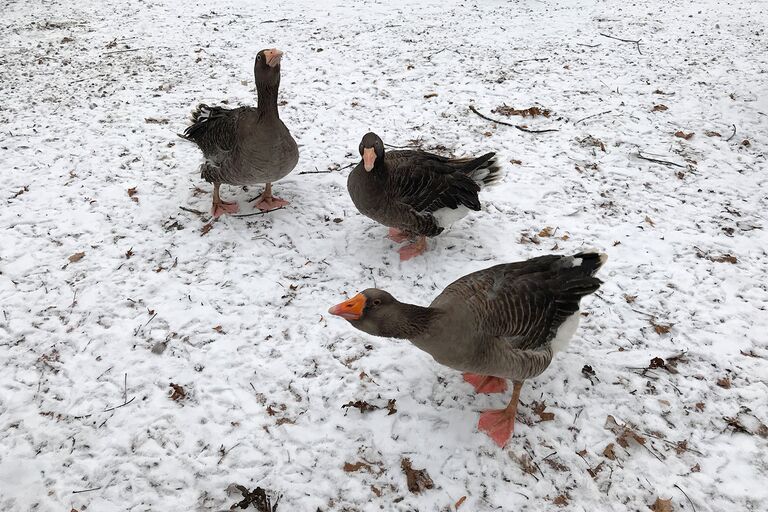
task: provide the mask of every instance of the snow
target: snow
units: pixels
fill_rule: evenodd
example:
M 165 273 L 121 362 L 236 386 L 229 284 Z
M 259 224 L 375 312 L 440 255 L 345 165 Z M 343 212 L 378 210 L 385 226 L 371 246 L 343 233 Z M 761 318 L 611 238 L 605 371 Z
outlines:
M 552 509 L 556 498 L 571 510 L 644 510 L 658 498 L 673 500 L 675 509 L 726 510 L 765 510 L 768 442 L 758 429 L 767 423 L 768 263 L 766 248 L 768 105 L 765 2 L 653 0 L 633 3 L 604 0 L 440 2 L 371 1 L 201 2 L 3 2 L 0 62 L 2 183 L 0 197 L 0 507 L 8 511 L 221 510 L 241 499 L 225 492 L 231 483 L 270 489 L 284 510 L 456 510 L 476 511 Z M 475 428 L 480 410 L 503 407 L 509 395 L 475 395 L 458 372 L 441 366 L 407 342 L 369 337 L 326 313 L 328 307 L 374 284 L 402 300 L 426 305 L 451 281 L 476 269 L 550 253 L 571 253 L 596 246 L 609 253 L 600 292 L 583 300 L 581 325 L 570 345 L 543 375 L 524 384 L 516 433 L 504 450 Z M 426 149 L 461 156 L 496 151 L 507 173 L 498 186 L 482 191 L 484 211 L 467 216 L 433 241 L 425 256 L 401 263 L 385 229 L 356 212 L 344 187 L 361 135 L 372 129 L 393 146 L 419 138 Z M 210 186 L 199 179 L 200 151 L 177 137 L 197 103 L 255 104 L 252 61 L 258 49 L 284 49 L 281 116 L 301 146 L 299 167 L 273 189 L 292 206 L 266 215 L 220 219 L 203 235 L 205 222 L 210 204 Z M 429 473 L 436 487 L 416 495 L 408 491 L 400 462 L 404 456 Z M 645 437 L 623 449 L 605 425 L 608 414 Z M 550 118 L 504 117 L 491 111 L 499 105 L 551 108 Z M 260 188 L 224 187 L 221 193 L 247 213 Z M 486 121 L 467 109 L 470 104 L 489 117 L 554 132 L 534 134 Z M 382 406 L 395 399 L 397 413 L 340 408 L 355 399 Z M 647 368 L 655 356 L 666 360 L 685 351 L 674 369 Z M 540 422 L 532 402 L 544 402 L 555 419 Z M 344 462 L 369 462 L 371 470 L 344 472 Z M 184 387 L 187 397 L 172 401 L 170 382 Z M 680 166 L 644 161 L 639 153 Z M 640 46 L 604 37 L 641 39 Z M 614 442 L 615 460 L 603 453 Z

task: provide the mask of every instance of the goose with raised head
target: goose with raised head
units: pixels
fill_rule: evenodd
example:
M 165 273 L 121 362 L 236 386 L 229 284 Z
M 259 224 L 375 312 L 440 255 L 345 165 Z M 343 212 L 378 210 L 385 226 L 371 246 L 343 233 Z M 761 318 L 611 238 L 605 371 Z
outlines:
M 602 282 L 593 276 L 605 262 L 608 256 L 595 252 L 583 252 L 572 256 L 548 255 L 514 263 L 501 264 L 469 274 L 452 283 L 426 307 L 400 302 L 387 292 L 379 289 L 366 289 L 352 298 L 329 309 L 329 313 L 345 318 L 353 327 L 375 336 L 409 339 L 415 346 L 427 352 L 439 363 L 464 372 L 464 379 L 475 387 L 476 391 L 486 393 L 506 391 L 506 378 L 514 381 L 512 398 L 505 409 L 484 411 L 477 426 L 503 447 L 513 433 L 518 401 L 523 382 L 544 372 L 550 364 L 555 353 L 564 350 L 577 328 L 580 317 L 580 300 L 598 289 Z
M 284 206 L 289 203 L 272 195 L 272 183 L 283 178 L 295 168 L 299 158 L 298 147 L 288 129 L 279 117 L 277 100 L 280 81 L 280 66 L 283 53 L 276 49 L 260 50 L 255 58 L 254 73 L 258 97 L 257 107 L 244 106 L 232 109 L 223 107 L 200 104 L 192 114 L 192 123 L 185 131 L 183 137 L 193 142 L 203 151 L 204 161 L 201 167 L 201 177 L 213 185 L 212 215 L 217 217 L 225 213 L 237 213 L 238 204 L 221 200 L 219 188 L 222 183 L 233 185 L 249 185 L 265 183 L 265 190 L 255 201 L 255 206 L 264 212 Z
M 382 138 L 370 131 L 360 140 L 359 151 L 362 159 L 349 175 L 347 185 L 350 196 L 357 209 L 364 215 L 390 228 L 388 237 L 398 243 L 408 240 L 413 242 L 399 249 L 400 259 L 407 260 L 424 252 L 427 248 L 426 237 L 435 237 L 454 222 L 465 216 L 470 210 L 479 211 L 481 207 L 478 194 L 481 189 L 498 181 L 503 174 L 496 162 L 495 153 L 488 153 L 476 158 L 448 158 L 423 151 L 409 150 L 385 151 Z

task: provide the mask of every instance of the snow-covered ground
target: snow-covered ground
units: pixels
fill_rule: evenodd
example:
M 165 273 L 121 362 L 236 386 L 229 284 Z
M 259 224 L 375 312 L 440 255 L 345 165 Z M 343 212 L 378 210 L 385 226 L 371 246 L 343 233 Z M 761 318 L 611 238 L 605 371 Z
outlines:
M 224 510 L 242 498 L 226 491 L 234 483 L 280 495 L 279 510 L 610 510 L 665 510 L 667 498 L 675 510 L 765 510 L 768 495 L 768 340 L 767 283 L 768 7 L 765 1 L 422 1 L 396 1 L 184 2 L 161 0 L 3 2 L 0 23 L 0 204 L 0 508 L 7 511 Z M 326 313 L 327 307 L 374 283 L 406 301 L 425 304 L 454 279 L 479 268 L 548 253 L 571 253 L 591 245 L 609 253 L 602 290 L 584 301 L 585 316 L 571 345 L 541 377 L 525 384 L 516 434 L 504 450 L 475 428 L 479 410 L 504 406 L 509 395 L 475 395 L 458 373 L 438 364 L 406 342 L 368 337 Z M 357 214 L 344 187 L 360 138 L 370 128 L 398 147 L 418 138 L 423 147 L 459 156 L 498 151 L 508 174 L 498 187 L 483 193 L 484 211 L 465 218 L 433 242 L 427 255 L 401 264 L 384 228 Z M 281 115 L 301 146 L 300 166 L 274 190 L 293 205 L 268 215 L 220 219 L 204 234 L 212 187 L 199 179 L 200 151 L 177 137 L 197 102 L 256 103 L 251 64 L 259 48 L 284 49 Z M 434 488 L 411 494 L 400 462 L 406 458 L 433 478 Z M 491 111 L 502 105 L 551 109 L 550 118 L 524 119 Z M 553 132 L 532 134 L 483 120 L 469 106 L 486 116 Z M 245 203 L 261 190 L 224 187 L 223 197 Z M 384 408 L 369 413 L 341 406 L 358 399 Z

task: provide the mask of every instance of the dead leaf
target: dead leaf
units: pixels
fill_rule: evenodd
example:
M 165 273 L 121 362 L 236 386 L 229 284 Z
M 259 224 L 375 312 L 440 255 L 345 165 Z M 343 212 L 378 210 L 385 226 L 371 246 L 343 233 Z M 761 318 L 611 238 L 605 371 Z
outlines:
M 457 509 L 466 501 L 467 497 L 468 496 L 463 496 L 455 503 L 454 507 Z
M 522 161 L 517 159 L 511 159 L 510 162 L 511 164 L 516 165 L 522 165 Z
M 217 325 L 213 327 L 213 329 L 214 331 L 220 334 L 226 334 L 221 325 Z
M 698 463 L 691 467 L 690 470 L 692 473 L 696 473 L 701 471 L 700 465 Z
M 213 223 L 211 222 L 207 222 L 201 229 L 201 236 L 203 236 L 209 232 L 212 228 L 213 227 Z
M 125 254 L 126 259 L 130 259 L 134 253 L 133 252 L 131 247 Z
M 548 226 L 544 228 L 538 233 L 539 238 L 540 237 L 550 237 L 553 233 L 553 228 L 552 228 Z
M 672 325 L 673 324 L 662 324 L 656 323 L 653 319 L 649 320 L 649 321 L 652 326 L 657 334 L 666 334 L 670 332 Z
M 241 492 L 243 498 L 240 502 L 233 504 L 230 508 L 230 510 L 237 508 L 244 509 L 248 508 L 252 505 L 257 512 L 277 512 L 278 503 L 281 497 L 279 494 L 273 505 L 270 498 L 262 487 L 257 487 L 253 491 L 249 491 L 245 486 L 239 485 L 235 485 L 235 488 Z
M 164 125 L 169 123 L 169 119 L 165 118 L 156 118 L 148 117 L 150 118 L 145 118 L 145 122 L 149 124 L 160 124 Z
M 721 134 L 717 132 L 713 131 L 704 131 L 705 135 L 709 137 L 721 137 Z
M 555 415 L 551 412 L 545 412 L 546 406 L 544 402 L 538 402 L 534 401 L 532 404 L 533 412 L 540 417 L 539 422 L 543 422 L 550 421 L 554 420 Z
M 726 389 L 730 389 L 731 387 L 731 382 L 730 378 L 726 376 L 717 380 L 716 384 L 720 387 Z
M 438 96 L 438 93 L 434 92 L 423 95 L 425 99 L 427 99 Z
M 371 486 L 371 491 L 378 497 L 380 497 L 382 495 L 382 491 L 376 487 L 372 485 Z
M 676 137 L 682 138 L 686 140 L 690 140 L 694 135 L 694 133 L 692 132 L 687 134 L 681 130 L 678 131 L 674 133 L 675 138 Z
M 588 468 L 587 471 L 593 479 L 596 479 L 597 475 L 602 471 L 604 465 L 604 461 L 601 461 L 596 467 L 592 468 Z
M 608 415 L 604 427 L 615 434 L 617 443 L 624 448 L 628 448 L 631 440 L 636 442 L 636 443 L 644 445 L 647 440 L 626 425 L 619 425 L 612 415 Z
M 726 263 L 736 264 L 738 260 L 736 257 L 730 254 L 725 254 L 718 256 L 712 256 L 708 257 L 711 261 L 721 263 Z
M 669 110 L 668 109 L 668 107 L 666 105 L 662 104 L 657 104 L 659 105 L 655 105 L 652 109 L 652 112 L 663 111 Z
M 630 304 L 634 303 L 637 298 L 637 295 L 632 295 L 624 294 L 623 296 L 626 302 Z
M 682 440 L 684 441 L 680 441 L 676 444 L 675 449 L 676 454 L 680 455 L 685 452 L 688 451 L 687 440 Z
M 701 402 L 699 402 L 695 404 L 695 407 L 698 412 L 703 412 L 705 408 L 705 403 Z
M 397 399 L 389 399 L 385 409 L 389 410 L 387 415 L 391 415 L 396 413 L 397 411 L 396 406 L 395 408 L 396 400 Z
M 581 371 L 582 374 L 586 377 L 594 384 L 593 378 L 599 381 L 599 379 L 597 379 L 596 374 L 592 367 L 589 365 L 584 365 Z
M 530 456 L 526 454 L 519 456 L 513 453 L 512 452 L 511 456 L 520 466 L 522 470 L 526 473 L 531 475 L 535 475 L 536 471 L 536 467 L 533 462 Z
M 649 216 L 645 216 L 645 222 L 649 224 L 650 226 L 654 227 L 655 225 L 655 224 Z
M 345 462 L 343 469 L 346 472 L 356 472 L 364 469 L 370 472 L 371 466 L 363 462 L 359 462 L 353 463 Z
M 79 261 L 85 256 L 85 252 L 77 252 L 79 253 L 72 254 L 68 259 L 70 263 L 74 263 Z
M 409 458 L 403 458 L 401 461 L 401 466 L 406 476 L 407 486 L 410 492 L 416 495 L 426 489 L 431 489 L 434 487 L 434 483 L 427 473 L 425 469 L 417 470 L 413 468 Z
M 130 187 L 129 189 L 128 187 L 127 193 L 130 198 L 134 198 L 134 197 L 137 193 L 137 187 Z M 138 198 L 134 199 L 138 202 Z
M 661 368 L 665 368 L 665 364 L 664 359 L 663 359 L 659 357 L 655 357 L 650 360 L 649 370 L 650 369 Z
M 170 396 L 171 400 L 178 401 L 183 400 L 186 396 L 186 392 L 183 387 L 177 384 L 171 383 L 169 385 L 173 390 Z
M 605 448 L 603 451 L 603 455 L 607 458 L 611 460 L 615 460 L 616 459 L 616 455 L 614 449 L 614 443 L 609 443 Z
M 665 500 L 657 497 L 656 501 L 649 508 L 654 512 L 673 512 L 673 507 L 671 499 Z
M 341 406 L 342 409 L 346 409 L 350 407 L 358 408 L 361 413 L 371 412 L 380 409 L 380 407 L 369 403 L 366 401 L 356 400 L 358 401 L 351 401 Z
M 544 461 L 546 463 L 556 471 L 560 472 L 564 472 L 568 471 L 568 468 L 564 465 L 553 458 L 545 458 Z
M 553 501 L 554 504 L 558 506 L 564 506 L 568 505 L 569 502 L 566 496 L 561 494 L 561 495 L 557 496 Z
M 491 112 L 498 114 L 503 115 L 508 117 L 514 115 L 525 117 L 535 117 L 540 115 L 548 118 L 551 114 L 550 110 L 534 106 L 526 109 L 516 109 L 505 104 L 497 107 Z

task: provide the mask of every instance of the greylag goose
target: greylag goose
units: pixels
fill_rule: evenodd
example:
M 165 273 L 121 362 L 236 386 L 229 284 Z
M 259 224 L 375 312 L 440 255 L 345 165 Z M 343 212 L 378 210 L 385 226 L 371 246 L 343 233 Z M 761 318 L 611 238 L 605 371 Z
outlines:
M 347 185 L 352 201 L 360 212 L 371 219 L 389 227 L 389 238 L 399 243 L 409 239 L 416 241 L 399 249 L 400 260 L 407 260 L 424 252 L 427 246 L 426 237 L 436 236 L 452 223 L 466 215 L 470 210 L 479 211 L 481 207 L 477 194 L 482 188 L 499 180 L 502 174 L 494 159 L 495 153 L 488 153 L 476 158 L 464 158 L 452 159 L 422 151 L 408 150 L 389 151 L 385 153 L 384 145 L 380 137 L 371 132 L 366 134 L 360 141 L 359 150 L 362 160 L 349 175 Z
M 255 206 L 261 210 L 266 211 L 284 206 L 289 203 L 272 195 L 272 183 L 284 177 L 293 170 L 298 161 L 298 147 L 286 126 L 279 118 L 277 100 L 280 78 L 280 66 L 282 52 L 276 49 L 266 49 L 259 52 L 255 58 L 254 73 L 258 97 L 257 108 L 246 106 L 232 109 L 200 104 L 192 114 L 192 124 L 184 131 L 184 138 L 194 142 L 203 152 L 205 161 L 201 166 L 201 178 L 213 183 L 213 196 L 212 213 L 214 217 L 238 211 L 238 204 L 221 200 L 219 189 L 221 184 L 246 185 L 265 183 L 265 190 L 256 200 Z
M 504 392 L 507 378 L 514 382 L 511 400 L 505 409 L 484 411 L 480 416 L 478 426 L 500 446 L 504 446 L 512 434 L 519 397 L 523 381 L 537 376 L 546 370 L 556 352 L 564 350 L 577 328 L 580 316 L 580 299 L 598 290 L 602 282 L 594 275 L 607 259 L 606 255 L 595 252 L 583 252 L 572 256 L 550 255 L 514 263 L 501 264 L 466 275 L 451 284 L 426 307 L 400 302 L 384 290 L 367 289 L 348 300 L 330 308 L 328 312 L 346 319 L 352 326 L 371 335 L 407 339 L 430 355 L 439 363 L 464 372 L 464 379 L 473 385 L 478 393 Z

